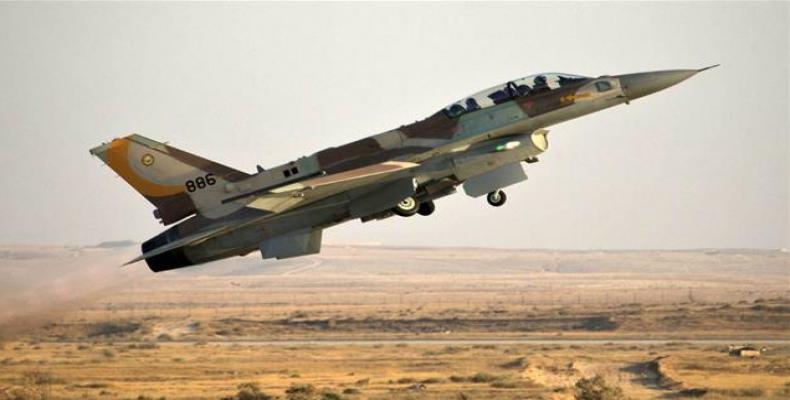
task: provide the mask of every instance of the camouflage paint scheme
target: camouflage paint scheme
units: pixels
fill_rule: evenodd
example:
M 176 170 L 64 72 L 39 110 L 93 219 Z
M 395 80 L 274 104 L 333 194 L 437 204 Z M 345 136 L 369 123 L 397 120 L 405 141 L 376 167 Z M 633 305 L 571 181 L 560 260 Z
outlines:
M 142 244 L 143 254 L 129 263 L 145 259 L 151 269 L 156 272 L 198 264 L 260 250 L 264 258 L 286 258 L 319 252 L 322 229 L 353 219 L 366 221 L 390 217 L 402 201 L 410 199 L 417 205 L 431 203 L 427 214 L 433 211 L 433 200 L 454 193 L 457 186 L 463 185 L 468 195 L 497 194 L 502 187 L 527 179 L 520 162 L 534 162 L 548 147 L 546 127 L 636 99 L 680 82 L 708 68 L 697 70 L 672 70 L 593 78 L 564 74 L 540 74 L 498 85 L 453 104 L 420 121 L 337 147 L 333 147 L 270 169 L 248 174 L 135 134 L 93 148 L 90 152 L 102 160 L 156 207 L 154 214 L 164 225 L 177 224 Z M 547 76 L 554 80 L 544 85 Z

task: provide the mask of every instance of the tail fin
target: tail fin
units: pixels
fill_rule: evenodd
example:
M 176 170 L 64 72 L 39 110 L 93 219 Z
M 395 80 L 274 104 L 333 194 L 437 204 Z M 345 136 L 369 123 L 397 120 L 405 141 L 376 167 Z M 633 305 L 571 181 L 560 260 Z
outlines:
M 156 207 L 155 216 L 167 225 L 197 212 L 202 209 L 201 203 L 206 203 L 206 197 L 215 197 L 227 182 L 236 182 L 250 176 L 242 172 L 138 135 L 134 134 L 96 147 L 90 150 L 91 154 L 99 158 Z

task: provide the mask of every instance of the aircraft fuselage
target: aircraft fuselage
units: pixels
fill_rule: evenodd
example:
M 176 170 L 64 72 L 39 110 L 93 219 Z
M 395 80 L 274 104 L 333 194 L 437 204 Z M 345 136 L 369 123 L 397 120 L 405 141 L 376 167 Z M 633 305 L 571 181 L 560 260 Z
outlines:
M 367 221 L 396 215 L 431 214 L 434 208 L 433 201 L 453 193 L 461 184 L 468 195 L 475 197 L 485 195 L 491 205 L 500 206 L 505 200 L 502 188 L 526 179 L 520 162 L 535 163 L 548 146 L 546 128 L 656 92 L 691 77 L 702 70 L 662 71 L 593 78 L 564 74 L 542 74 L 507 82 L 466 97 L 423 120 L 339 146 L 325 149 L 311 155 L 250 175 L 221 166 L 207 165 L 202 171 L 216 171 L 222 184 L 213 186 L 214 172 L 207 173 L 201 187 L 201 177 L 185 182 L 189 197 L 175 194 L 171 203 L 162 203 L 158 210 L 164 223 L 171 223 L 189 213 L 198 214 L 180 222 L 143 244 L 143 255 L 153 271 L 173 269 L 260 250 L 264 258 L 285 258 L 314 253 L 320 249 L 321 230 L 352 219 Z M 113 162 L 105 153 L 113 148 L 111 144 L 91 150 L 96 154 Z M 191 167 L 208 161 L 191 162 L 188 153 L 176 156 Z M 139 161 L 145 166 L 154 164 L 154 156 L 145 153 Z M 190 244 L 170 249 L 166 246 L 194 237 Z M 136 139 L 149 148 L 158 149 L 157 145 Z M 121 175 L 134 186 L 136 177 Z M 185 206 L 169 207 L 177 201 Z M 181 152 L 166 147 L 165 152 Z

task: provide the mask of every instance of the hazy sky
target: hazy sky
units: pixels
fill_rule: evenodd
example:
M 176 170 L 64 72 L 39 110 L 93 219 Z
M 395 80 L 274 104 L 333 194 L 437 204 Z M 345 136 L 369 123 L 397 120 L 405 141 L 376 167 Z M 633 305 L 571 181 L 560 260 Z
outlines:
M 788 3 L 704 3 L 348 4 L 0 4 L 0 184 L 4 191 L 0 200 L 0 241 L 85 244 L 114 239 L 144 240 L 163 229 L 151 215 L 152 206 L 88 153 L 89 147 L 133 131 L 249 172 L 257 165 L 270 166 L 420 119 L 462 96 L 507 80 L 537 72 L 556 71 L 593 76 L 661 69 L 696 68 L 716 63 L 724 65 L 658 94 L 551 128 L 549 151 L 527 169 L 531 180 L 508 189 L 509 203 L 499 209 L 460 194 L 440 200 L 433 217 L 394 218 L 374 223 L 351 222 L 325 232 L 324 241 L 371 241 L 402 245 L 445 245 L 558 248 L 607 248 L 788 247 L 788 153 L 788 34 Z

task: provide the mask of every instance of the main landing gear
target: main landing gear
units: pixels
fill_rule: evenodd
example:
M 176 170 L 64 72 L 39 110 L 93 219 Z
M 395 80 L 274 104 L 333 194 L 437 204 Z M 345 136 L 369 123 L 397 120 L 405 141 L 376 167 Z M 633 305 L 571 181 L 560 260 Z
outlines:
M 432 214 L 435 210 L 435 203 L 432 201 L 427 201 L 422 203 L 421 203 L 419 207 L 417 213 L 423 216 L 428 216 Z
M 390 210 L 395 214 L 402 217 L 410 217 L 416 214 L 419 214 L 423 216 L 429 216 L 435 211 L 436 207 L 432 200 L 422 202 L 418 202 L 414 197 L 407 197 L 401 201 L 394 207 Z M 507 201 L 507 196 L 503 190 L 496 190 L 487 194 L 486 199 L 491 206 L 498 207 L 502 206 Z
M 501 206 L 506 203 L 507 198 L 506 193 L 501 190 L 497 190 L 489 193 L 486 198 L 488 203 L 492 206 L 497 207 Z
M 435 210 L 435 205 L 433 201 L 428 201 L 420 203 L 413 197 L 407 197 L 392 208 L 392 212 L 403 217 L 409 217 L 419 213 L 420 215 L 427 216 L 432 214 Z
M 392 210 L 395 214 L 404 217 L 408 217 L 412 216 L 418 212 L 419 208 L 419 203 L 412 197 L 407 197 L 398 203 Z

